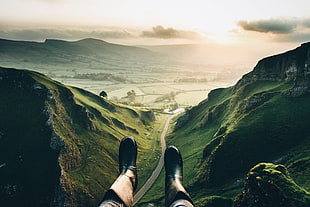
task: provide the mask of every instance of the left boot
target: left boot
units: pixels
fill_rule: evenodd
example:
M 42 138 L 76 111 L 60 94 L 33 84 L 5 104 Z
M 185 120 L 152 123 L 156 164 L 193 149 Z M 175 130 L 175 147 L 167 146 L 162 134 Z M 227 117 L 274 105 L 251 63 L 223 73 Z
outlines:
M 134 178 L 132 178 L 132 182 L 134 190 L 136 189 L 137 185 L 137 170 L 136 166 L 137 152 L 137 146 L 136 142 L 133 137 L 129 136 L 123 138 L 120 144 L 119 151 L 119 170 L 120 174 L 134 174 Z M 133 171 L 130 173 L 128 173 L 128 171 Z
M 123 138 L 120 144 L 119 151 L 119 169 L 120 175 L 113 184 L 106 195 L 109 195 L 115 193 L 119 199 L 123 202 L 126 207 L 133 207 L 133 193 L 137 186 L 137 170 L 136 166 L 137 152 L 137 146 L 135 141 L 133 137 L 128 136 Z M 113 191 L 113 193 L 110 192 Z

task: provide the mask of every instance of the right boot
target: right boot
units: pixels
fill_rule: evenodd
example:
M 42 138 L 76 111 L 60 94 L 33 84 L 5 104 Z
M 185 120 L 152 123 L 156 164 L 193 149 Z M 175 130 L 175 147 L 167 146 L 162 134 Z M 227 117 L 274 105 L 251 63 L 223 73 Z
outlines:
M 183 178 L 183 163 L 181 155 L 178 149 L 174 146 L 169 146 L 166 150 L 165 152 L 164 159 L 166 175 L 165 176 L 165 196 L 166 194 L 165 206 L 168 207 L 173 203 L 178 200 L 185 200 L 192 204 L 194 204 L 193 203 L 189 195 L 186 191 L 182 184 Z

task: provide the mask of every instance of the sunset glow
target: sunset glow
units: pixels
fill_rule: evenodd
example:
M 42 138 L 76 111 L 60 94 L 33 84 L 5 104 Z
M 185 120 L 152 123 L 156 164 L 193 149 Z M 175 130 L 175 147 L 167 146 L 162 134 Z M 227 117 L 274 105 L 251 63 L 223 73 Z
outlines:
M 1 4 L 0 11 L 0 38 L 20 40 L 43 41 L 49 38 L 69 40 L 77 40 L 90 37 L 100 39 L 119 44 L 138 45 L 194 44 L 214 44 L 239 46 L 236 50 L 252 49 L 258 51 L 262 51 L 261 46 L 267 48 L 272 42 L 273 50 L 267 50 L 263 53 L 268 55 L 276 51 L 280 51 L 310 40 L 310 16 L 308 10 L 310 2 L 306 0 L 287 1 L 273 0 L 255 0 L 251 1 L 241 0 L 232 1 L 224 0 L 213 1 L 207 0 L 180 1 L 174 0 L 167 1 L 161 0 L 155 1 L 134 0 L 130 1 L 88 0 L 0 0 Z M 256 59 L 260 57 L 252 57 Z

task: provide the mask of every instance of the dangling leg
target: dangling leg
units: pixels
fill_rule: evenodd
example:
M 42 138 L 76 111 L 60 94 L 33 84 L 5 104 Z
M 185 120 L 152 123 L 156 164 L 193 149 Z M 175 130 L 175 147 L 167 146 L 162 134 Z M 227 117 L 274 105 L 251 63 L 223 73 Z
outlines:
M 192 201 L 189 195 L 186 191 L 182 184 L 183 170 L 183 163 L 181 155 L 179 151 L 176 147 L 172 146 L 171 146 L 166 149 L 165 154 L 165 167 L 166 173 L 165 182 L 166 180 L 165 187 L 166 199 L 165 206 L 168 207 L 178 207 L 176 206 L 192 207 L 194 206 Z
M 105 195 L 102 202 L 101 201 L 100 207 L 133 207 L 133 193 L 136 188 L 137 184 L 137 171 L 136 166 L 137 150 L 137 146 L 135 141 L 132 137 L 128 136 L 123 139 L 120 144 L 119 151 L 119 168 L 120 174 L 119 176 L 112 185 Z

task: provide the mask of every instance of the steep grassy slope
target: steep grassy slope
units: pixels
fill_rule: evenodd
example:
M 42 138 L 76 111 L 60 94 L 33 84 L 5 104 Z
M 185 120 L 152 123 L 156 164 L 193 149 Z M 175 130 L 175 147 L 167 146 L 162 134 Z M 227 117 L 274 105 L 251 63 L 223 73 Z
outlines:
M 309 108 L 310 96 L 310 72 L 310 44 L 308 43 L 296 49 L 286 53 L 264 59 L 258 63 L 252 72 L 244 76 L 234 87 L 214 90 L 208 95 L 208 99 L 202 102 L 197 106 L 190 110 L 177 121 L 175 132 L 169 137 L 168 141 L 179 147 L 184 157 L 184 177 L 185 184 L 196 201 L 203 206 L 202 201 L 211 196 L 220 195 L 222 199 L 233 198 L 240 192 L 244 182 L 244 177 L 250 168 L 261 162 L 272 162 L 286 165 L 293 179 L 306 190 L 310 191 L 309 178 L 310 168 L 309 164 L 310 144 L 310 135 L 309 131 L 310 121 L 310 112 Z
M 150 151 L 156 154 L 159 143 L 152 133 L 154 114 L 149 111 L 143 111 L 114 104 L 95 95 L 81 89 L 68 87 L 54 81 L 39 73 L 22 70 L 0 68 L 0 93 L 2 98 L 0 104 L 0 203 L 6 206 L 62 206 L 96 206 L 108 188 L 117 176 L 118 172 L 118 153 L 119 141 L 125 136 L 130 135 L 136 138 L 139 149 L 138 165 L 142 166 L 150 162 L 155 164 L 153 155 Z M 138 175 L 142 184 L 152 169 L 152 165 L 149 171 L 143 171 Z

